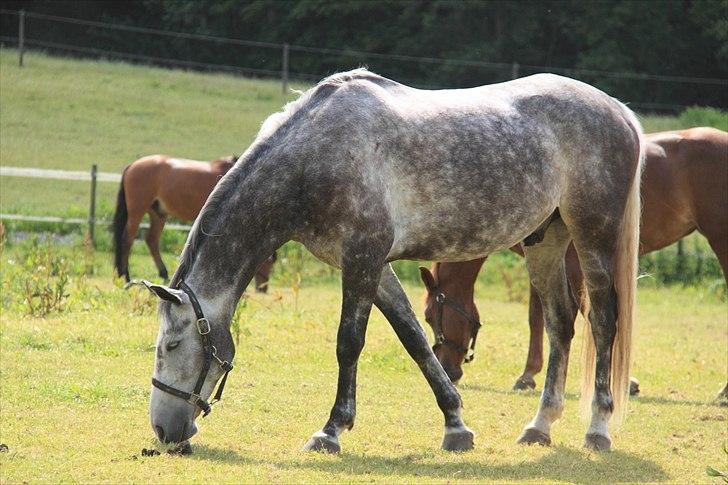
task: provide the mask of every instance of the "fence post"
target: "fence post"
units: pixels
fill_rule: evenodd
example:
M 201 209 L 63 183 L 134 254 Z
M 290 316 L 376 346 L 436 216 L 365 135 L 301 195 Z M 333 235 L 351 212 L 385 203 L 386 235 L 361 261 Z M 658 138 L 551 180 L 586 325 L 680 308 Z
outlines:
M 97 164 L 93 164 L 91 170 L 91 178 L 90 203 L 88 223 L 89 225 L 89 236 L 91 243 L 92 247 L 95 247 L 94 235 L 95 223 L 96 194 L 97 178 Z
M 517 79 L 519 76 L 519 65 L 517 62 L 513 62 L 511 67 L 511 79 Z
M 284 42 L 282 53 L 282 68 L 281 72 L 282 84 L 282 93 L 286 96 L 288 92 L 289 72 L 289 44 Z
M 19 12 L 19 29 L 18 40 L 19 62 L 19 66 L 21 67 L 23 66 L 23 62 L 25 34 L 25 11 L 21 9 Z

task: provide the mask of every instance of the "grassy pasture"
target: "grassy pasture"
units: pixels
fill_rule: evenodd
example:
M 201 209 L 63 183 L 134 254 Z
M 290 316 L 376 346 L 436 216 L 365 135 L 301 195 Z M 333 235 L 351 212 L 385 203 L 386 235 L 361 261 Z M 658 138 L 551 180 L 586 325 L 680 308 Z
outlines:
M 235 370 L 231 375 L 224 400 L 202 424 L 191 457 L 141 457 L 140 448 L 157 446 L 148 422 L 147 407 L 157 322 L 151 297 L 135 288 L 126 293 L 113 284 L 108 254 L 84 255 L 80 249 L 60 249 L 71 262 L 94 267 L 95 276 L 72 275 L 65 312 L 42 319 L 27 316 L 17 294 L 24 250 L 17 246 L 4 249 L 0 275 L 3 309 L 0 331 L 2 366 L 0 441 L 11 449 L 0 455 L 1 483 L 77 481 L 88 482 L 345 482 L 474 482 L 706 482 L 705 466 L 725 468 L 726 409 L 711 400 L 726 381 L 726 303 L 701 288 L 641 288 L 633 372 L 641 381 L 643 395 L 632 400 L 626 423 L 614 433 L 614 452 L 603 455 L 590 454 L 580 447 L 586 425 L 578 417 L 578 395 L 580 330 L 575 338 L 565 415 L 553 430 L 554 446 L 549 448 L 516 446 L 515 438 L 537 409 L 538 392 L 513 393 L 509 390 L 524 361 L 527 347 L 527 308 L 523 302 L 511 302 L 503 284 L 479 285 L 476 292 L 484 322 L 476 360 L 468 366 L 460 389 L 465 405 L 465 421 L 478 433 L 475 452 L 451 455 L 438 450 L 443 423 L 429 388 L 379 312 L 373 311 L 359 372 L 358 415 L 354 431 L 342 435 L 343 454 L 338 457 L 305 454 L 298 451 L 312 432 L 322 427 L 333 401 L 336 380 L 335 339 L 341 298 L 337 277 L 304 283 L 298 296 L 281 272 L 275 275 L 269 296 L 250 294 L 244 301 L 236 331 L 239 339 Z M 421 287 L 407 284 L 407 291 L 420 312 Z M 140 259 L 138 271 L 153 272 L 148 259 Z
M 304 265 L 289 255 L 275 271 L 270 296 L 249 295 L 240 313 L 238 353 L 224 401 L 202 423 L 192 457 L 140 457 L 140 448 L 156 446 L 146 415 L 157 325 L 153 301 L 142 291 L 123 292 L 112 280 L 109 253 L 85 254 L 79 245 L 53 249 L 73 263 L 65 311 L 45 318 L 28 317 L 20 294 L 30 272 L 21 269 L 25 247 L 9 244 L 0 255 L 0 439 L 10 450 L 0 454 L 0 482 L 262 482 L 376 481 L 381 482 L 707 482 L 706 465 L 726 470 L 727 410 L 711 400 L 725 382 L 728 363 L 728 311 L 724 297 L 710 285 L 660 288 L 649 278 L 641 279 L 633 374 L 641 380 L 643 395 L 633 400 L 626 424 L 614 434 L 614 453 L 593 455 L 580 448 L 585 426 L 577 417 L 580 331 L 575 339 L 565 415 L 553 429 L 554 447 L 518 447 L 514 440 L 536 410 L 538 392 L 512 393 L 509 389 L 525 361 L 527 330 L 522 262 L 508 254 L 488 263 L 476 293 L 484 321 L 475 362 L 467 367 L 461 390 L 467 424 L 478 433 L 475 452 L 455 456 L 438 450 L 443 424 L 429 388 L 381 315 L 374 310 L 360 364 L 357 423 L 353 431 L 342 436 L 343 456 L 306 455 L 298 451 L 308 437 L 324 423 L 334 398 L 336 377 L 335 341 L 340 303 L 338 276 L 303 256 Z M 86 171 L 96 161 L 102 171 L 118 171 L 141 155 L 163 152 L 202 160 L 244 150 L 263 120 L 286 101 L 277 82 L 132 66 L 121 63 L 61 60 L 37 54 L 27 55 L 24 69 L 18 69 L 13 51 L 0 52 L 0 164 Z M 3 212 L 85 217 L 89 189 L 84 183 L 2 177 L 0 181 L 0 206 Z M 669 117 L 644 117 L 647 132 L 705 123 Z M 421 287 L 414 282 L 415 264 L 398 265 L 416 310 L 421 311 Z M 149 277 L 155 273 L 143 244 L 137 244 L 131 261 L 133 274 Z M 116 186 L 101 183 L 101 213 L 111 213 Z M 171 269 L 182 237 L 171 237 L 165 258 Z M 518 282 L 507 287 L 498 275 L 511 270 Z M 296 284 L 298 271 L 305 273 L 301 289 Z M 701 238 L 692 238 L 690 244 L 705 244 Z

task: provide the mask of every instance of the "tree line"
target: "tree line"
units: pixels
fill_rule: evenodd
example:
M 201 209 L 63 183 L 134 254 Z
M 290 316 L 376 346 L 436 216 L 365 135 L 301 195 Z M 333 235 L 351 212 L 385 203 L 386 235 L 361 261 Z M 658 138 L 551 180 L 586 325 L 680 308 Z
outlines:
M 418 0 L 401 1 L 257 0 L 146 0 L 112 1 L 44 0 L 4 1 L 4 8 L 130 25 L 251 40 L 356 51 L 509 64 L 518 62 L 518 76 L 555 68 L 570 68 L 618 73 L 631 72 L 728 80 L 728 0 L 622 0 L 600 1 L 566 0 L 500 0 L 478 1 Z M 28 38 L 69 44 L 90 45 L 98 49 L 276 71 L 281 69 L 280 51 L 131 33 L 33 19 L 27 28 Z M 466 65 L 371 58 L 361 56 L 291 51 L 290 71 L 313 79 L 332 72 L 365 64 L 376 72 L 412 85 L 439 87 L 467 87 L 510 79 L 513 73 L 509 67 Z M 623 100 L 660 105 L 704 105 L 728 108 L 728 86 L 648 80 L 576 72 L 573 76 L 590 83 Z M 17 30 L 17 17 L 2 15 L 2 36 L 12 36 Z

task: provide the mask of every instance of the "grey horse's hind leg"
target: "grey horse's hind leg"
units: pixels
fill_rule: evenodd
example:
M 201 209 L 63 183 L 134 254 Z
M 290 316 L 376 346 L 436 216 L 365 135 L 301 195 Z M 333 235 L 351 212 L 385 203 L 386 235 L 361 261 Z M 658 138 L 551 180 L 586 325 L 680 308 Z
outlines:
M 574 334 L 574 321 L 578 307 L 575 297 L 569 287 L 566 276 L 564 256 L 571 237 L 562 221 L 558 220 L 553 222 L 544 235 L 543 241 L 531 247 L 524 247 L 525 256 L 531 282 L 541 298 L 550 348 L 546 377 L 538 411 L 535 417 L 526 427 L 518 439 L 518 443 L 547 445 L 551 443 L 550 430 L 552 424 L 561 416 L 564 405 L 564 391 L 571 341 Z
M 390 323 L 409 354 L 419 366 L 435 395 L 437 402 L 445 417 L 445 431 L 442 448 L 448 451 L 464 451 L 472 449 L 474 434 L 464 424 L 461 417 L 462 404 L 460 396 L 430 348 L 425 334 L 421 327 L 401 285 L 391 266 L 387 265 L 383 270 L 375 302 Z
M 303 448 L 306 451 L 322 451 L 330 453 L 337 453 L 341 450 L 338 437 L 344 430 L 349 430 L 353 427 L 356 410 L 356 379 L 358 358 L 364 345 L 367 323 L 379 282 L 384 257 L 367 245 L 359 245 L 358 248 L 349 248 L 343 257 L 342 268 L 342 282 L 343 296 L 341 318 L 337 338 L 337 357 L 339 372 L 336 398 L 328 420 L 324 427 L 313 435 Z M 372 264 L 372 261 L 381 261 L 381 264 Z

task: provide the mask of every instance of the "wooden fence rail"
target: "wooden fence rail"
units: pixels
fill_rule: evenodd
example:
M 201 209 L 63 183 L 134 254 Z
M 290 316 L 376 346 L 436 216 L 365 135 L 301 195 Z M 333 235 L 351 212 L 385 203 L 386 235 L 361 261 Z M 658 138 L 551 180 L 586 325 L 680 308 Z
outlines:
M 96 182 L 119 183 L 121 180 L 121 173 L 99 172 L 95 163 L 89 172 L 81 171 L 72 171 L 52 169 L 43 169 L 27 167 L 18 167 L 0 166 L 0 176 L 7 177 L 40 178 L 44 179 L 63 180 L 86 181 L 91 183 L 88 219 L 76 218 L 66 218 L 54 216 L 40 216 L 0 213 L 0 220 L 8 220 L 49 223 L 59 223 L 81 225 L 88 225 L 89 236 L 94 240 L 95 226 L 99 224 L 107 224 L 111 221 L 96 218 L 96 201 L 97 195 Z M 174 230 L 189 231 L 192 226 L 179 224 L 166 224 L 165 228 Z M 150 224 L 142 223 L 141 228 L 148 228 Z

